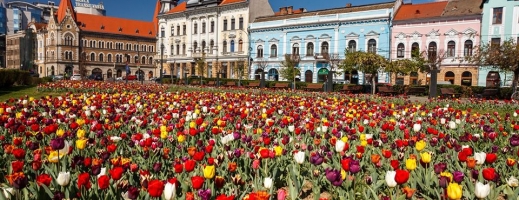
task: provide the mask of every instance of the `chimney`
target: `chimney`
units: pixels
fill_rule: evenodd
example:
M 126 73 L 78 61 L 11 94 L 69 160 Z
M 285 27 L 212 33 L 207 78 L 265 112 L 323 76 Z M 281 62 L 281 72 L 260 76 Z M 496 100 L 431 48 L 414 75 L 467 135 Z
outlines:
M 306 12 L 307 11 L 303 8 L 299 8 L 300 13 Z
M 280 7 L 279 11 L 280 13 L 280 15 L 286 15 L 287 13 L 287 7 Z
M 288 8 L 287 6 L 287 13 L 289 14 L 293 14 L 293 6 L 289 6 Z
M 346 8 L 351 8 L 352 6 L 352 4 L 351 3 L 347 3 L 346 6 Z

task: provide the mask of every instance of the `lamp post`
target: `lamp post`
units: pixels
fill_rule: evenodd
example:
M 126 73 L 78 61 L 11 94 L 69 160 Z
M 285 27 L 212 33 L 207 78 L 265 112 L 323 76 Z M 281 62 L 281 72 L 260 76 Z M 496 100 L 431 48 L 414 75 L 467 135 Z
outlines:
M 162 85 L 163 83 L 163 79 L 162 81 L 163 75 L 163 56 L 164 48 L 163 39 L 163 35 L 161 35 L 161 47 L 160 45 L 161 51 L 160 66 L 160 81 Z

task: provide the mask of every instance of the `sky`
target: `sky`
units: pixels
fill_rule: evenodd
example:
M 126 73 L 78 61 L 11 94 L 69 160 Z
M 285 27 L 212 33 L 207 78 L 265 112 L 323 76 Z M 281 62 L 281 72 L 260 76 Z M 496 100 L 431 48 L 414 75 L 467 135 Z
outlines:
M 89 0 L 90 3 L 95 4 L 103 2 L 107 15 L 110 16 L 125 18 L 148 21 L 151 21 L 153 17 L 154 7 L 156 3 L 156 0 Z M 291 6 L 295 9 L 300 8 L 304 8 L 309 11 L 341 7 L 345 6 L 347 3 L 351 3 L 353 6 L 358 5 L 371 4 L 392 1 L 390 0 L 269 0 L 271 6 L 275 12 L 278 11 L 280 7 Z M 440 0 L 413 0 L 412 3 L 420 3 L 438 1 Z M 46 2 L 49 0 L 31 0 L 38 2 Z M 59 0 L 53 0 L 58 4 L 59 4 Z M 73 5 L 76 0 L 72 0 Z M 411 0 L 405 0 L 406 2 Z M 185 0 L 180 0 L 181 2 Z

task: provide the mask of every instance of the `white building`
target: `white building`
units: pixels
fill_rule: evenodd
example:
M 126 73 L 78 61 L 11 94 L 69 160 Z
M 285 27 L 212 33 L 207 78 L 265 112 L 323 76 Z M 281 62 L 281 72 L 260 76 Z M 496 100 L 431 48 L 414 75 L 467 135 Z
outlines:
M 242 74 L 245 78 L 249 72 L 248 62 L 249 58 L 249 36 L 248 29 L 249 23 L 257 17 L 275 14 L 267 0 L 189 0 L 178 4 L 178 0 L 159 0 L 156 6 L 161 8 L 158 15 L 157 62 L 163 61 L 164 72 L 182 78 L 186 72 L 188 76 L 195 75 L 209 77 L 216 77 L 218 73 L 222 73 L 224 78 L 238 78 L 238 74 Z M 196 59 L 204 58 L 207 64 L 205 71 L 201 72 L 196 68 Z M 244 73 L 238 73 L 238 66 L 244 66 Z M 163 55 L 161 56 L 161 48 L 163 44 Z

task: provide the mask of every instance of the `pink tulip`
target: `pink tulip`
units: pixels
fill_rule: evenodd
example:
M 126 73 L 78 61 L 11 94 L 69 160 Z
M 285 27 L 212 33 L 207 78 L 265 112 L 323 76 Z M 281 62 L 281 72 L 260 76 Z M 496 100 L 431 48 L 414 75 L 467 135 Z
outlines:
M 253 169 L 258 169 L 260 166 L 260 160 L 256 160 L 258 159 L 254 160 L 252 165 Z
M 287 195 L 285 190 L 283 189 L 279 189 L 277 192 L 277 200 L 285 200 Z

